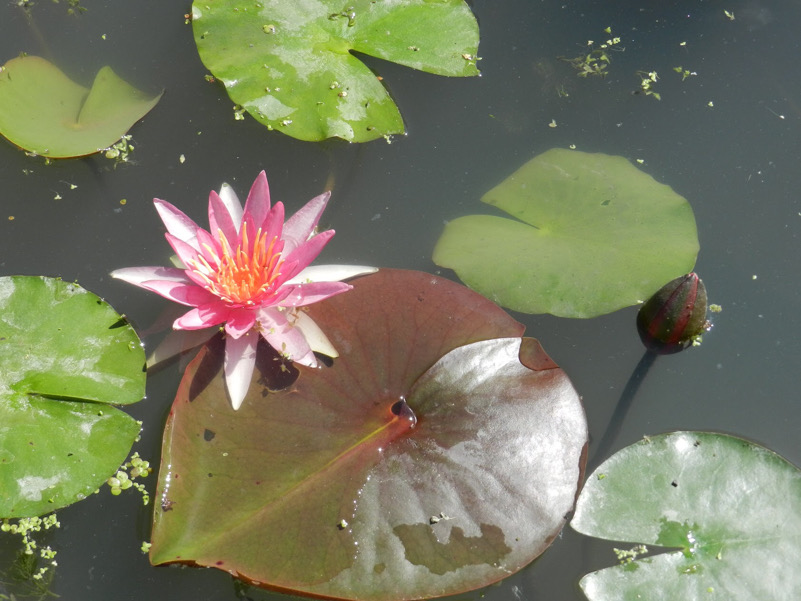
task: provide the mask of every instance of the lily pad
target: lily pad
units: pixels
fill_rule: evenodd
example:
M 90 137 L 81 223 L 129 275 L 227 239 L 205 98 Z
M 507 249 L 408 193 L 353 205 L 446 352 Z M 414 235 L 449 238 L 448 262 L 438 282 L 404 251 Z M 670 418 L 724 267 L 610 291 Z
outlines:
M 263 124 L 299 139 L 317 141 L 333 136 L 360 143 L 404 131 L 403 121 L 395 104 L 377 76 L 351 52 L 355 51 L 435 74 L 454 76 L 477 75 L 478 24 L 464 0 L 302 0 L 204 0 L 193 3 L 193 31 L 202 62 L 225 86 L 231 99 Z
M 76 284 L 50 278 L 27 276 L 0 277 L 0 491 L 0 517 L 24 517 L 44 514 L 77 501 L 94 492 L 124 461 L 140 429 L 138 422 L 109 404 L 130 404 L 143 399 L 145 382 L 143 349 L 132 327 L 104 301 Z
M 431 598 L 480 587 L 505 577 L 526 565 L 553 541 L 573 505 L 583 468 L 587 430 L 581 402 L 568 379 L 533 339 L 519 337 L 523 328 L 492 303 L 461 286 L 424 273 L 386 270 L 355 280 L 353 290 L 309 307 L 309 312 L 341 353 L 331 366 L 315 370 L 300 366 L 298 380 L 280 392 L 269 392 L 281 371 L 279 362 L 266 360 L 239 412 L 231 411 L 220 372 L 222 346 L 219 341 L 204 348 L 187 371 L 166 426 L 150 559 L 155 564 L 181 562 L 219 568 L 267 588 L 311 596 L 378 601 Z
M 104 67 L 97 73 L 91 91 L 72 81 L 54 65 L 42 58 L 34 56 L 26 56 L 9 60 L 0 70 L 0 133 L 18 146 L 28 151 L 51 158 L 64 158 L 88 155 L 111 146 L 123 136 L 131 126 L 155 106 L 162 95 L 150 96 L 137 90 L 121 79 L 108 67 Z
M 801 563 L 801 471 L 780 456 L 756 444 L 728 435 L 700 432 L 676 432 L 648 438 L 615 454 L 589 477 L 580 496 L 571 526 L 579 532 L 595 537 L 676 549 L 589 574 L 581 580 L 581 586 L 590 601 L 628 600 L 657 601 L 677 600 L 776 601 L 801 598 L 801 575 L 796 567 Z
M 658 183 L 623 157 L 559 149 L 552 149 L 535 157 L 484 196 L 481 200 L 502 210 L 517 220 L 487 215 L 462 216 L 448 223 L 435 248 L 432 259 L 439 265 L 453 269 L 467 285 L 507 308 L 526 313 L 550 313 L 556 316 L 585 318 L 605 314 L 646 300 L 668 281 L 692 270 L 699 248 L 695 220 L 689 202 L 666 185 Z

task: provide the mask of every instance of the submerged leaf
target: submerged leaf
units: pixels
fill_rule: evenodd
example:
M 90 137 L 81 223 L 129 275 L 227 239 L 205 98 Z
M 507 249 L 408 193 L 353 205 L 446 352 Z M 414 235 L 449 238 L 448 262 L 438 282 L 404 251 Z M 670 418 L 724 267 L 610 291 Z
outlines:
M 684 198 L 639 170 L 623 157 L 554 148 L 534 158 L 485 195 L 481 200 L 502 210 L 516 219 L 485 215 L 462 216 L 448 223 L 434 250 L 433 259 L 438 265 L 453 269 L 467 285 L 508 308 L 527 313 L 548 313 L 565 317 L 593 317 L 644 301 L 669 280 L 691 271 L 699 248 L 693 210 Z
M 222 569 L 266 587 L 294 593 L 335 598 L 397 601 L 445 595 L 490 584 L 525 566 L 551 543 L 572 507 L 583 466 L 587 431 L 582 406 L 569 380 L 533 339 L 519 338 L 522 327 L 487 300 L 454 283 L 422 273 L 386 270 L 353 281 L 354 290 L 308 308 L 342 354 L 330 366 L 314 370 L 300 366 L 296 382 L 274 393 L 280 363 L 266 359 L 241 410 L 233 413 L 228 406 L 220 373 L 221 341 L 208 345 L 187 370 L 166 427 L 151 552 L 152 563 L 185 562 Z
M 607 601 L 613 599 L 639 599 L 643 601 L 708 600 L 743 601 L 778 601 L 801 598 L 801 574 L 796 568 L 801 560 L 801 471 L 787 461 L 763 447 L 729 435 L 701 432 L 676 432 L 647 438 L 614 454 L 589 477 L 580 495 L 571 526 L 584 535 L 679 550 L 663 552 L 586 575 L 580 584 L 590 601 Z
M 64 158 L 88 155 L 109 147 L 122 137 L 132 125 L 153 108 L 162 95 L 151 97 L 137 90 L 121 79 L 108 67 L 104 67 L 97 73 L 91 91 L 72 81 L 54 65 L 44 59 L 33 55 L 13 59 L 0 68 L 0 133 L 22 149 L 51 158 Z
M 106 303 L 77 285 L 50 278 L 26 276 L 0 277 L 0 491 L 0 517 L 20 517 L 44 514 L 77 501 L 94 492 L 124 461 L 139 431 L 139 422 L 109 404 L 128 404 L 140 401 L 144 394 L 144 352 L 131 326 Z
M 436 74 L 452 76 L 477 75 L 478 24 L 464 0 L 383 0 L 379 3 L 372 0 L 265 0 L 255 3 L 248 0 L 203 0 L 193 4 L 193 31 L 201 59 L 206 66 L 225 86 L 231 99 L 264 125 L 303 140 L 321 140 L 333 136 L 358 143 L 405 131 L 400 113 L 378 77 L 355 55 L 354 51 Z

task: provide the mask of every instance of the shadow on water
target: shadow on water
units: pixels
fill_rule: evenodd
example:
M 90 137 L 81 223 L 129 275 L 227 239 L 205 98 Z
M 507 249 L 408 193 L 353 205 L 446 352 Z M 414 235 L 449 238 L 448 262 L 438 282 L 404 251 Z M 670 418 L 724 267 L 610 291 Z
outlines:
M 591 474 L 608 455 L 619 434 L 628 412 L 639 388 L 658 356 L 654 351 L 646 350 L 627 382 L 605 431 L 588 463 L 587 473 Z

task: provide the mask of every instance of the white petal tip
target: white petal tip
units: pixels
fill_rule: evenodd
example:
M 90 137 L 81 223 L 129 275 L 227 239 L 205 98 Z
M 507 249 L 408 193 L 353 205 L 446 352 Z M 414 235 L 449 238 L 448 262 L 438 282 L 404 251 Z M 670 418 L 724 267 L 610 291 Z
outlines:
M 240 204 L 238 197 L 233 188 L 233 187 L 226 182 L 221 185 L 219 193 L 220 198 L 227 204 L 230 202 L 233 202 L 237 204 Z
M 360 271 L 349 277 L 355 277 L 361 275 L 365 275 L 378 272 L 380 268 L 371 266 L 351 266 L 354 270 L 358 269 Z
M 226 347 L 224 363 L 224 369 L 226 386 L 233 410 L 238 410 L 247 394 L 255 364 L 258 335 L 252 331 L 237 339 L 230 336 L 226 337 Z
M 312 318 L 302 311 L 297 313 L 297 317 L 294 326 L 300 330 L 309 345 L 311 350 L 325 355 L 334 358 L 339 356 L 338 352 L 328 338 Z M 314 365 L 305 362 L 303 363 L 313 368 L 317 366 L 317 362 L 312 353 L 310 353 L 311 361 L 313 361 Z
M 240 397 L 242 398 L 231 398 L 231 404 L 234 411 L 238 411 L 241 406 L 243 402 L 244 398 L 245 397 Z
M 319 368 L 320 364 L 317 360 L 313 353 L 309 353 L 306 357 L 292 360 L 295 363 L 311 368 Z
M 227 380 L 227 388 L 232 408 L 236 411 L 241 407 L 248 390 L 248 386 L 242 385 L 244 383 L 233 381 L 230 379 Z

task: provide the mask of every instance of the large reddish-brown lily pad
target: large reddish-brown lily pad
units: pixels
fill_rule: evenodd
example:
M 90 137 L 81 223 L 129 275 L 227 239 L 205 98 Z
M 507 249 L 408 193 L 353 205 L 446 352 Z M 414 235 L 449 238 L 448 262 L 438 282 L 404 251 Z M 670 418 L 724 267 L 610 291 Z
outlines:
M 165 429 L 151 552 L 153 564 L 179 562 L 216 567 L 263 586 L 292 593 L 335 598 L 397 601 L 446 595 L 490 584 L 524 567 L 547 547 L 563 526 L 565 514 L 571 510 L 583 470 L 587 428 L 580 400 L 568 379 L 533 338 L 520 338 L 523 327 L 486 299 L 457 284 L 420 272 L 385 270 L 354 281 L 354 290 L 311 307 L 310 313 L 341 353 L 332 365 L 316 370 L 300 367 L 297 379 L 279 392 L 281 377 L 294 378 L 276 357 L 261 362 L 241 410 L 234 412 L 227 401 L 221 372 L 222 345 L 212 340 L 187 369 Z

